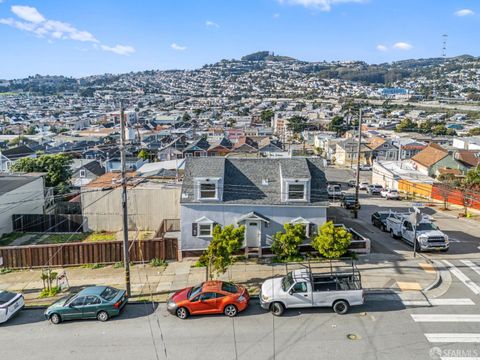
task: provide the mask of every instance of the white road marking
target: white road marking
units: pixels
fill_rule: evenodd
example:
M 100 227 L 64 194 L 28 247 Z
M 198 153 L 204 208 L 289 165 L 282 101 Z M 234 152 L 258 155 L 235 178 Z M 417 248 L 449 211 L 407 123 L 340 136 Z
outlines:
M 440 360 L 480 360 L 480 357 L 440 357 Z
M 478 274 L 480 275 L 480 267 L 473 263 L 472 261 L 468 260 L 461 260 L 461 262 L 465 265 L 469 267 Z
M 480 333 L 427 333 L 425 335 L 428 341 L 434 343 L 480 343 Z
M 406 306 L 462 306 L 475 305 L 474 301 L 468 298 L 460 298 L 456 299 L 439 299 L 417 300 L 403 300 L 402 303 Z
M 416 322 L 480 322 L 480 315 L 474 314 L 411 314 L 412 319 Z
M 476 295 L 480 294 L 480 286 L 479 286 L 475 283 L 456 267 L 453 264 L 446 260 L 442 261 L 448 266 L 451 273 L 456 277 Z

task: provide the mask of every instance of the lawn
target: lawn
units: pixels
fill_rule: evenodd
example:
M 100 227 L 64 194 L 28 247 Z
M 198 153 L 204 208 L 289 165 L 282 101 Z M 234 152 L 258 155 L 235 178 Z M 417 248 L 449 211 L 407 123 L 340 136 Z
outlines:
M 7 246 L 17 239 L 23 236 L 25 234 L 23 233 L 15 232 L 11 232 L 13 233 L 5 234 L 1 237 L 0 238 L 0 246 Z
M 114 233 L 102 232 L 98 232 L 96 233 L 92 233 L 83 241 L 88 242 L 94 242 L 111 241 L 115 241 L 116 239 L 116 234 Z
M 71 242 L 81 242 L 85 240 L 90 234 L 88 233 L 74 233 L 70 234 L 52 234 L 50 235 L 46 238 L 37 243 L 38 244 L 55 244 Z

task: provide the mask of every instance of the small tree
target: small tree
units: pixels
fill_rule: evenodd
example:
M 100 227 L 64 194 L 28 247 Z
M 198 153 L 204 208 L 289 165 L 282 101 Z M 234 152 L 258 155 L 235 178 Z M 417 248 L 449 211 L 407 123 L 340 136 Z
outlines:
M 244 241 L 244 236 L 245 228 L 243 225 L 236 228 L 232 225 L 226 226 L 222 229 L 220 225 L 216 225 L 213 230 L 213 238 L 209 245 L 200 258 L 199 262 L 207 267 L 208 276 L 209 280 L 213 278 L 213 273 L 216 273 L 217 275 L 225 273 L 227 269 L 234 261 L 233 254 L 241 249 Z
M 312 247 L 316 249 L 321 255 L 328 259 L 337 259 L 344 255 L 347 252 L 350 245 L 352 235 L 343 227 L 335 227 L 332 221 L 329 221 L 322 225 L 318 234 L 312 242 Z
M 148 152 L 144 149 L 140 150 L 140 151 L 137 156 L 139 159 L 146 160 L 150 157 L 149 156 Z
M 271 248 L 273 253 L 281 260 L 296 260 L 300 256 L 299 247 L 306 239 L 305 229 L 305 225 L 299 224 L 295 224 L 286 223 L 284 226 L 285 232 L 278 232 L 274 235 L 274 239 Z
M 46 172 L 45 181 L 45 185 L 48 187 L 56 187 L 56 192 L 63 192 L 67 186 L 72 174 L 71 166 L 72 160 L 70 156 L 65 154 L 58 154 L 54 155 L 42 155 L 36 158 L 24 158 L 20 159 L 12 165 L 12 171 L 17 172 Z

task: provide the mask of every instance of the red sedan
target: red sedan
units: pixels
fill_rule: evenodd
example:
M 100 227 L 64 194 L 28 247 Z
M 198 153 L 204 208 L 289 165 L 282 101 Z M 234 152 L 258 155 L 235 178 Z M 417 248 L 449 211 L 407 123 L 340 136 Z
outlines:
M 233 317 L 247 308 L 250 298 L 248 292 L 245 287 L 228 282 L 218 281 L 207 281 L 197 286 L 186 288 L 177 292 L 170 297 L 167 303 L 167 309 L 170 313 L 178 316 L 179 318 L 184 319 L 190 315 L 205 314 L 219 314 L 224 313 L 226 316 Z

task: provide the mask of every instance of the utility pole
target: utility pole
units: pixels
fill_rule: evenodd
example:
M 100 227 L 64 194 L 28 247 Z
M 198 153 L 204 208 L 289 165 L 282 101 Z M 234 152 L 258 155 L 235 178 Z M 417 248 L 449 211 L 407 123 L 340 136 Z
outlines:
M 359 109 L 358 131 L 358 137 L 357 158 L 356 176 L 355 191 L 355 205 L 353 214 L 355 219 L 358 218 L 359 198 L 359 190 L 360 170 L 360 166 L 361 144 L 361 136 L 362 114 L 362 109 Z
M 122 193 L 123 226 L 123 259 L 125 271 L 125 275 L 126 291 L 128 297 L 132 296 L 131 295 L 130 273 L 129 258 L 128 228 L 127 198 L 127 188 L 126 171 L 125 148 L 125 123 L 123 103 L 121 100 L 120 107 L 120 119 L 121 141 L 120 147 L 121 155 L 121 171 Z

